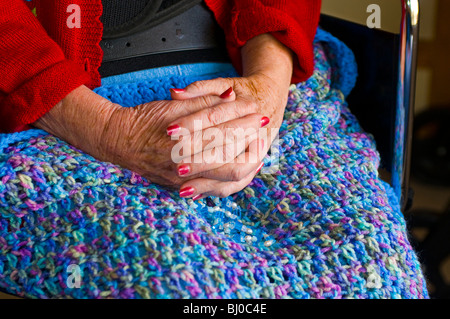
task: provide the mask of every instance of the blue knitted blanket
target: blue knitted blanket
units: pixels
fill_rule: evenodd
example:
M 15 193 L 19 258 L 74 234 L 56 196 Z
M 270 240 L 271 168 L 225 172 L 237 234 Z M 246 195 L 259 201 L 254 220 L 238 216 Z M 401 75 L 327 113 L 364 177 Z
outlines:
M 194 202 L 179 197 L 177 193 L 159 186 L 133 172 L 113 164 L 99 161 L 46 132 L 38 130 L 0 135 L 0 288 L 8 293 L 31 298 L 428 298 L 426 285 L 417 256 L 410 245 L 404 219 L 391 187 L 380 179 L 377 171 L 380 159 L 373 138 L 362 130 L 344 100 L 356 82 L 356 65 L 351 51 L 341 42 L 320 29 L 314 42 L 316 67 L 312 78 L 291 87 L 283 123 L 280 130 L 278 169 L 271 173 L 259 173 L 243 191 L 226 198 L 209 198 Z M 159 99 L 169 99 L 169 87 L 183 87 L 196 80 L 237 75 L 231 71 L 203 76 L 182 75 L 171 77 L 141 79 L 127 83 L 103 85 L 95 92 L 115 102 L 129 107 Z M 266 166 L 271 166 L 270 157 L 265 157 Z

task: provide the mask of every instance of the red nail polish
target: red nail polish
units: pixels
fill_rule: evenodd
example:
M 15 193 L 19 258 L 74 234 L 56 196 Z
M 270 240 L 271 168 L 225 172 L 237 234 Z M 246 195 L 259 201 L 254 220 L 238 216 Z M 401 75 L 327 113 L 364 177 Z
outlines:
M 180 126 L 176 125 L 172 125 L 167 128 L 167 134 L 170 136 L 175 134 L 180 130 Z
M 195 200 L 200 199 L 203 195 L 204 194 L 200 194 L 195 196 L 191 199 Z
M 178 174 L 181 176 L 188 174 L 190 171 L 190 166 L 188 165 L 180 165 L 178 168 Z
M 262 161 L 258 168 L 256 172 L 256 174 L 259 173 L 259 172 L 264 165 L 264 164 Z
M 182 189 L 181 189 L 179 193 L 180 196 L 183 197 L 187 197 L 192 195 L 195 191 L 196 190 L 192 187 L 186 187 Z
M 185 91 L 185 89 L 173 88 L 170 89 L 170 90 L 175 93 L 177 94 L 184 93 Z
M 263 127 L 267 125 L 270 121 L 271 120 L 267 117 L 263 117 L 261 120 L 261 127 Z
M 220 98 L 224 99 L 230 97 L 232 95 L 233 89 L 231 86 L 229 89 L 228 89 L 220 95 Z

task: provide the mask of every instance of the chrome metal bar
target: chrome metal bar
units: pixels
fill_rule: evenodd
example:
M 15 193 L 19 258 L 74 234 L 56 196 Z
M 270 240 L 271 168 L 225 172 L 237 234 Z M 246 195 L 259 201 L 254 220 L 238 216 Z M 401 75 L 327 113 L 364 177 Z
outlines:
M 400 200 L 400 204 L 403 212 L 408 202 L 411 148 L 412 144 L 412 131 L 414 111 L 415 86 L 416 78 L 417 55 L 419 28 L 419 0 L 401 0 L 402 10 L 402 18 L 400 31 L 399 56 L 399 68 L 396 119 L 395 146 L 394 159 L 392 165 L 392 185 L 397 195 Z

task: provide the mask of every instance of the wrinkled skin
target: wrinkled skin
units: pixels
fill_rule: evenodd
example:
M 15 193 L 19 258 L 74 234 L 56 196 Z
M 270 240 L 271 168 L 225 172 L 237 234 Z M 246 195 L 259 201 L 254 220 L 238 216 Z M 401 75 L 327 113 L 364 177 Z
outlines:
M 238 143 L 229 141 L 215 142 L 223 152 L 221 163 L 211 162 L 211 143 L 202 141 L 197 149 L 193 147 L 196 134 L 204 133 L 212 129 L 225 133 L 227 129 L 251 129 L 257 132 L 261 132 L 263 118 L 268 118 L 263 124 L 265 128 L 279 130 L 282 120 L 292 73 L 293 63 L 292 53 L 271 35 L 264 34 L 251 39 L 242 49 L 244 72 L 242 78 L 221 78 L 193 83 L 184 89 L 170 92 L 173 100 L 151 102 L 132 108 L 124 108 L 103 98 L 84 86 L 77 88 L 37 121 L 33 125 L 55 135 L 100 160 L 112 162 L 134 171 L 155 183 L 181 190 L 180 195 L 197 199 L 209 196 L 225 197 L 241 190 L 249 184 L 261 167 L 261 160 L 267 152 L 274 135 L 262 140 L 258 134 L 246 137 Z M 191 154 L 178 158 L 182 161 L 176 164 L 171 156 L 174 146 L 178 143 L 190 143 Z M 167 130 L 175 124 L 184 129 L 181 135 L 169 136 Z M 189 158 L 201 152 L 203 161 L 199 163 L 189 163 Z M 194 120 L 202 121 L 202 132 L 195 131 Z M 188 165 L 188 172 L 180 176 L 179 167 Z M 228 90 L 229 94 L 225 96 L 220 95 Z M 238 150 L 234 154 L 229 149 Z

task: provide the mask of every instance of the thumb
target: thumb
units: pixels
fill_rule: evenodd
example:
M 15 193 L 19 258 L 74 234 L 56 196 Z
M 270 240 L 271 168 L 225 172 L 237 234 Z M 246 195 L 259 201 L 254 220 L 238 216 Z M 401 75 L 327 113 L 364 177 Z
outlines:
M 234 100 L 235 96 L 235 93 L 233 89 L 233 81 L 230 79 L 220 78 L 208 80 L 194 82 L 183 89 L 179 89 L 175 88 L 170 90 L 172 99 L 177 100 L 182 100 L 194 98 L 207 95 L 213 95 L 218 96 L 225 100 Z

